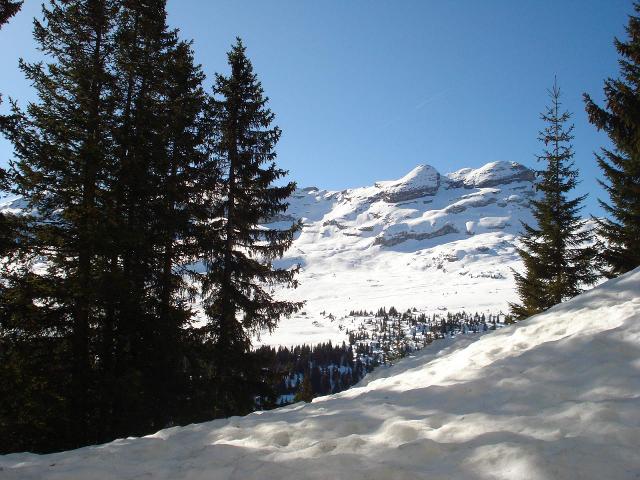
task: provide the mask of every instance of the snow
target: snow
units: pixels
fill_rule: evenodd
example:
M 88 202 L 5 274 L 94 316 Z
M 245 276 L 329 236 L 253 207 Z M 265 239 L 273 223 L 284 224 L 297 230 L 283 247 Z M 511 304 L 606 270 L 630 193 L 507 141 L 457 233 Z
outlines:
M 419 165 L 402 178 L 396 181 L 377 182 L 376 187 L 382 188 L 385 200 L 392 203 L 409 200 L 427 195 L 432 195 L 436 193 L 440 185 L 440 175 L 434 167 L 427 165 Z
M 14 454 L 0 457 L 0 477 L 7 480 L 60 479 L 243 479 L 400 479 L 517 479 L 521 480 L 638 479 L 640 464 L 640 268 L 527 320 L 482 336 L 465 336 L 439 341 L 390 368 L 376 370 L 358 386 L 344 392 L 276 410 L 161 431 L 148 437 L 116 440 L 112 443 L 51 455 Z
M 17 215 L 22 213 L 27 206 L 26 202 L 20 197 L 13 195 L 0 195 L 0 212 L 7 214 L 13 215 Z
M 304 311 L 280 322 L 275 331 L 255 339 L 254 345 L 288 345 L 347 341 L 344 318 L 350 310 L 375 310 L 393 305 L 402 312 L 411 307 L 426 313 L 468 310 L 487 313 L 507 312 L 509 301 L 517 300 L 511 268 L 519 269 L 522 265 L 514 247 L 521 228 L 520 221 L 532 222 L 528 200 L 536 195 L 532 171 L 513 162 L 492 162 L 478 169 L 465 169 L 442 176 L 431 166 L 419 165 L 399 180 L 378 182 L 373 186 L 334 192 L 316 188 L 297 190 L 291 198 L 285 217 L 292 221 L 301 217 L 305 225 L 279 266 L 301 265 L 298 289 L 277 292 L 283 298 L 306 301 Z M 413 198 L 399 202 L 388 202 L 390 195 L 401 193 Z M 461 171 L 468 184 L 452 181 Z M 475 188 L 473 182 L 492 185 Z
M 466 224 L 465 225 L 467 233 L 471 235 L 475 233 L 476 226 L 476 222 L 472 221 L 468 221 L 464 223 Z
M 281 322 L 275 331 L 254 337 L 254 346 L 312 344 L 330 341 L 339 344 L 347 340 L 345 316 L 352 310 L 375 310 L 393 305 L 402 312 L 411 307 L 426 314 L 465 310 L 482 313 L 506 312 L 510 301 L 517 300 L 511 268 L 520 269 L 521 263 L 515 248 L 521 220 L 532 222 L 527 200 L 536 195 L 532 171 L 514 162 L 493 162 L 477 169 L 467 168 L 442 176 L 430 165 L 419 165 L 398 180 L 378 182 L 372 186 L 338 191 L 329 191 L 314 187 L 299 189 L 290 197 L 287 212 L 268 220 L 270 226 L 289 227 L 294 220 L 302 219 L 304 227 L 278 265 L 284 267 L 301 264 L 297 290 L 280 290 L 275 293 L 280 298 L 307 301 L 304 310 Z M 21 199 L 0 200 L 0 210 L 17 212 L 23 205 Z M 202 312 L 196 304 L 193 311 Z
M 448 180 L 458 183 L 462 183 L 466 188 L 481 187 L 488 187 L 501 184 L 508 183 L 512 181 L 533 180 L 535 176 L 532 171 L 515 162 L 498 161 L 489 163 L 477 169 L 465 168 L 447 175 Z

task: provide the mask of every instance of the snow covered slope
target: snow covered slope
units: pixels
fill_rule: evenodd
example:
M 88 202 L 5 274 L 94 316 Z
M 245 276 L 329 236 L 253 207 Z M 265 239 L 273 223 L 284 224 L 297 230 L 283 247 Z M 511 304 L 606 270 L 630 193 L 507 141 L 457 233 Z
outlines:
M 283 296 L 307 301 L 304 312 L 282 322 L 274 334 L 263 336 L 258 343 L 273 344 L 319 343 L 330 339 L 339 342 L 345 339 L 340 320 L 350 310 L 374 310 L 392 305 L 401 310 L 414 307 L 423 312 L 468 310 L 481 312 L 507 310 L 509 301 L 515 300 L 514 283 L 510 268 L 521 265 L 513 245 L 521 229 L 520 220 L 531 221 L 528 202 L 535 194 L 533 171 L 513 162 L 494 162 L 477 169 L 466 168 L 443 176 L 430 166 L 421 164 L 399 180 L 378 182 L 374 186 L 337 192 L 308 188 L 297 190 L 291 198 L 288 212 L 271 220 L 284 226 L 299 218 L 303 218 L 304 228 L 282 261 L 284 265 L 301 263 L 300 286 L 296 291 L 281 292 Z
M 640 268 L 524 322 L 480 337 L 461 336 L 454 341 L 439 341 L 393 367 L 375 371 L 362 385 L 332 396 L 263 413 L 164 430 L 147 437 L 118 440 L 109 444 L 46 456 L 17 454 L 0 457 L 0 478 L 8 480 L 63 479 L 131 479 L 250 480 L 319 479 L 377 480 L 454 479 L 458 480 L 513 479 L 524 480 L 637 479 L 640 470 Z

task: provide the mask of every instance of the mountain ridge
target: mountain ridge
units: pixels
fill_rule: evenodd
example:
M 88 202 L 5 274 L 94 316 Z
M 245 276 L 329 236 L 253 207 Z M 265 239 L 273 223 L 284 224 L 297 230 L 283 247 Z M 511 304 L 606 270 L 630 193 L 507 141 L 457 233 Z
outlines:
M 515 248 L 522 221 L 532 222 L 528 201 L 536 197 L 535 172 L 515 162 L 498 161 L 476 168 L 465 168 L 442 175 L 432 166 L 423 163 L 396 180 L 379 181 L 369 186 L 334 191 L 311 187 L 297 189 L 290 198 L 287 211 L 266 225 L 275 226 L 300 219 L 303 225 L 292 246 L 276 265 L 283 267 L 301 265 L 298 289 L 277 291 L 284 298 L 308 301 L 304 311 L 282 321 L 276 332 L 257 339 L 258 344 L 287 344 L 328 341 L 341 342 L 345 337 L 340 320 L 349 310 L 373 309 L 393 305 L 401 309 L 416 308 L 426 313 L 449 310 L 506 311 L 515 294 L 511 268 L 519 268 L 520 261 Z M 327 320 L 328 312 L 335 320 Z

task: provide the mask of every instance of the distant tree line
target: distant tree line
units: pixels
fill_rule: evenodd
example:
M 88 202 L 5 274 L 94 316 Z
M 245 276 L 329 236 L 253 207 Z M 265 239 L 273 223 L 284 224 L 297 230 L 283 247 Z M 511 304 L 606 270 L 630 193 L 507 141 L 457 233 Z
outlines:
M 511 317 L 502 313 L 490 313 L 450 312 L 427 315 L 412 308 L 401 313 L 393 306 L 388 309 L 382 306 L 376 312 L 364 310 L 351 311 L 348 317 L 356 317 L 361 321 L 357 327 L 344 329 L 349 341 L 336 346 L 330 342 L 314 345 L 301 345 L 293 347 L 282 347 L 262 346 L 253 352 L 261 366 L 265 387 L 257 398 L 257 406 L 262 409 L 268 409 L 299 401 L 309 402 L 316 397 L 340 392 L 354 385 L 379 366 L 392 364 L 409 354 L 423 348 L 437 340 L 458 335 L 480 333 L 500 328 L 512 321 Z
M 264 346 L 257 349 L 254 354 L 261 356 L 263 369 L 269 372 L 272 388 L 268 395 L 260 399 L 260 403 L 263 408 L 270 408 L 297 401 L 309 401 L 315 397 L 339 392 L 347 389 L 362 379 L 373 367 L 366 367 L 360 359 L 355 356 L 351 345 L 336 345 L 329 342 L 313 346 L 303 345 L 292 347 L 274 347 Z
M 24 213 L 0 215 L 0 452 L 62 450 L 125 436 L 147 434 L 163 427 L 250 412 L 266 381 L 250 345 L 253 332 L 272 329 L 281 317 L 296 311 L 302 304 L 274 299 L 273 285 L 295 286 L 295 269 L 276 269 L 271 262 L 287 249 L 299 224 L 281 230 L 258 225 L 284 211 L 295 184 L 280 181 L 287 173 L 275 165 L 275 147 L 281 133 L 239 38 L 228 54 L 229 74 L 218 74 L 209 93 L 200 67 L 194 63 L 192 46 L 167 26 L 165 0 L 54 0 L 43 6 L 43 18 L 34 22 L 34 37 L 47 63 L 19 63 L 39 98 L 24 109 L 12 101 L 11 113 L 0 118 L 0 130 L 13 145 L 16 158 L 2 175 L 2 188 L 24 198 Z M 195 297 L 201 298 L 205 324 L 194 325 Z M 2 20 L 14 13 L 18 2 L 2 2 Z
M 539 159 L 546 167 L 538 172 L 540 181 L 536 184 L 542 198 L 531 202 L 536 225 L 523 225 L 524 232 L 519 252 L 524 264 L 524 271 L 514 273 L 520 301 L 510 307 L 517 318 L 525 318 L 545 310 L 582 292 L 586 287 L 595 283 L 601 275 L 610 278 L 640 267 L 640 89 L 640 16 L 640 3 L 634 3 L 635 15 L 631 15 L 626 29 L 628 41 L 615 40 L 615 46 L 620 56 L 620 76 L 615 79 L 610 78 L 605 81 L 604 90 L 607 105 L 601 108 L 585 93 L 584 99 L 590 122 L 609 136 L 614 149 L 604 149 L 595 158 L 605 178 L 599 181 L 609 196 L 609 201 L 598 200 L 608 216 L 594 219 L 595 229 L 589 229 L 579 215 L 585 196 L 570 198 L 570 193 L 578 183 L 578 171 L 573 160 L 573 125 L 566 125 L 572 115 L 561 108 L 561 92 L 556 82 L 549 91 L 550 103 L 541 116 L 546 126 L 538 136 L 544 147 Z
M 359 318 L 360 322 L 355 328 L 347 328 L 348 343 L 353 346 L 355 357 L 363 362 L 366 366 L 392 363 L 410 353 L 421 349 L 437 340 L 461 334 L 481 333 L 496 329 L 513 322 L 512 316 L 501 312 L 495 313 L 473 313 L 465 311 L 427 314 L 410 308 L 401 313 L 392 305 L 388 310 L 384 307 L 379 308 L 375 313 L 364 310 L 350 312 L 350 316 Z

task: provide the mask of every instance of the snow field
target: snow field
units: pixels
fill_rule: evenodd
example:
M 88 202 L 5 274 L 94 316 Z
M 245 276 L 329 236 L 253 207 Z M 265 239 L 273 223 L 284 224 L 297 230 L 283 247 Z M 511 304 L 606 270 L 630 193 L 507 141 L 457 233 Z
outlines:
M 117 440 L 109 444 L 44 456 L 17 454 L 0 457 L 0 478 L 7 479 L 214 479 L 351 479 L 393 480 L 418 479 L 638 479 L 640 466 L 640 268 L 533 318 L 482 336 L 465 336 L 439 341 L 390 368 L 378 369 L 352 390 L 276 410 L 161 431 L 148 437 Z
M 304 312 L 282 321 L 274 333 L 262 335 L 254 345 L 279 345 L 314 344 L 329 341 L 339 344 L 347 338 L 338 326 L 350 310 L 375 310 L 392 305 L 402 311 L 414 307 L 425 313 L 463 310 L 481 313 L 507 311 L 509 301 L 516 300 L 511 269 L 522 265 L 514 247 L 522 220 L 531 222 L 528 200 L 535 195 L 533 172 L 516 163 L 493 162 L 477 169 L 465 169 L 442 176 L 432 166 L 420 165 L 399 180 L 378 182 L 373 186 L 332 192 L 312 187 L 298 190 L 291 196 L 288 211 L 274 222 L 283 226 L 297 218 L 303 219 L 304 227 L 278 265 L 285 267 L 300 263 L 299 289 L 278 291 L 282 298 L 306 301 Z M 330 312 L 336 320 L 327 319 Z

